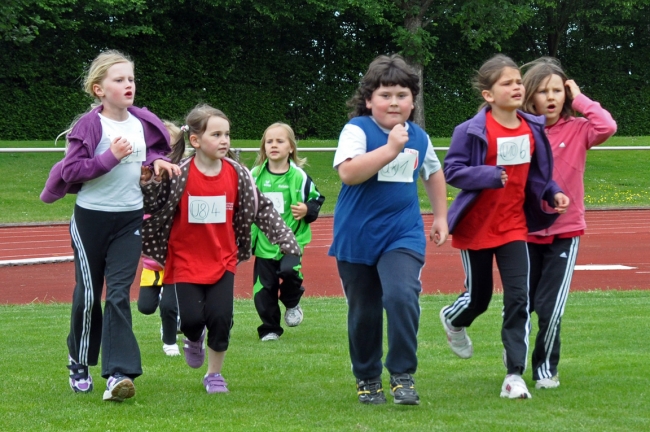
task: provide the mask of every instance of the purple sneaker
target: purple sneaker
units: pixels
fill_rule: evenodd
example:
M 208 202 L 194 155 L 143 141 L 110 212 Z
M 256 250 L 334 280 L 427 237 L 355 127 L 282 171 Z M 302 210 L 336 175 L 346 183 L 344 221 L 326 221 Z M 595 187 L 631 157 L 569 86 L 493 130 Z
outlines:
M 132 380 L 128 377 L 118 373 L 117 373 L 108 378 L 107 384 L 107 388 L 103 395 L 103 401 L 112 401 L 121 402 L 135 395 L 135 388 Z
M 86 365 L 79 364 L 69 357 L 69 365 L 66 367 L 70 370 L 69 379 L 69 383 L 72 390 L 76 393 L 87 393 L 93 391 L 93 381 Z
M 221 374 L 213 373 L 205 376 L 203 380 L 203 384 L 208 394 L 221 393 L 226 393 L 230 391 L 227 388 L 227 384 Z
M 194 368 L 198 368 L 202 366 L 205 360 L 205 349 L 203 344 L 205 337 L 205 328 L 198 341 L 193 342 L 186 338 L 183 339 L 184 344 L 183 348 L 186 362 L 190 367 Z

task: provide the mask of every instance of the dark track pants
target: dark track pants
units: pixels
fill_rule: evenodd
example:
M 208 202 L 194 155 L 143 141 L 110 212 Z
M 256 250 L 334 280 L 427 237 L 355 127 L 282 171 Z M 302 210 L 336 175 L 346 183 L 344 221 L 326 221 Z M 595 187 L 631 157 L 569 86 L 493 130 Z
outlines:
M 390 374 L 415 373 L 417 368 L 417 338 L 420 314 L 419 295 L 421 291 L 420 273 L 424 263 L 424 256 L 407 249 L 396 249 L 383 254 L 374 266 L 337 261 L 338 269 L 348 306 L 348 326 L 349 348 L 354 376 L 359 379 L 369 379 L 382 375 L 383 310 L 386 309 L 388 338 L 388 350 L 385 365 Z
M 303 277 L 300 271 L 301 266 L 286 274 L 279 274 L 281 261 L 256 257 L 254 265 L 254 304 L 263 323 L 256 329 L 260 338 L 270 333 L 283 334 L 283 329 L 281 325 L 281 311 L 279 301 L 287 308 L 292 308 L 297 306 L 304 292 Z
M 532 356 L 533 376 L 534 380 L 553 377 L 558 373 L 557 369 L 560 358 L 560 332 L 561 322 L 568 296 L 573 273 L 578 253 L 580 238 L 574 237 L 565 239 L 556 238 L 552 244 L 528 244 L 530 254 L 531 272 L 530 311 L 535 311 L 538 317 L 538 331 Z
M 487 310 L 493 293 L 493 257 L 495 257 L 503 285 L 504 295 L 503 320 L 501 335 L 506 354 L 508 374 L 516 373 L 521 375 L 525 371 L 528 351 L 528 342 L 530 323 L 528 308 L 529 276 L 529 262 L 527 244 L 523 241 L 516 241 L 494 248 L 479 250 L 461 250 L 461 257 L 466 276 L 465 283 L 465 292 L 459 296 L 455 302 L 444 310 L 444 314 L 455 327 L 469 327 L 477 317 Z
M 170 345 L 175 344 L 177 340 L 178 325 L 178 307 L 176 298 L 174 292 L 166 293 L 162 288 L 162 280 L 160 280 L 160 285 L 148 286 L 141 286 L 140 289 L 137 303 L 139 312 L 147 315 L 151 315 L 159 308 L 162 326 L 162 340 L 165 344 Z M 162 272 L 155 271 L 157 274 Z
M 102 375 L 105 379 L 117 372 L 133 378 L 142 374 L 140 351 L 133 331 L 130 304 L 130 288 L 135 278 L 140 258 L 142 245 L 140 231 L 142 223 L 143 211 L 115 212 L 94 211 L 75 206 L 74 215 L 70 224 L 70 233 L 74 252 L 76 285 L 73 292 L 70 331 L 67 341 L 70 356 L 78 363 L 91 366 L 97 364 L 101 345 L 102 361 Z M 105 280 L 106 286 L 106 296 L 104 309 L 102 317 L 101 298 Z
M 233 316 L 234 306 L 234 276 L 232 272 L 226 271 L 220 280 L 213 284 L 176 283 L 172 285 L 164 284 L 163 297 L 165 292 L 175 296 L 178 302 L 178 308 L 180 319 L 180 329 L 189 341 L 198 341 L 205 327 L 207 330 L 207 346 L 213 350 L 219 352 L 227 351 L 229 344 L 230 333 L 234 322 Z

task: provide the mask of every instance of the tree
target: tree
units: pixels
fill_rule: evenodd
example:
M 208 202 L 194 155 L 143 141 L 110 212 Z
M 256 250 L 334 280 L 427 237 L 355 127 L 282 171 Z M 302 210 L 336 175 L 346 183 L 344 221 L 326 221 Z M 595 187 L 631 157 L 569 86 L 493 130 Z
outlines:
M 379 22 L 384 22 L 393 28 L 392 36 L 401 53 L 419 76 L 422 90 L 416 99 L 414 119 L 421 127 L 425 128 L 424 83 L 423 69 L 435 56 L 437 50 L 445 48 L 437 45 L 438 39 L 429 29 L 443 23 L 459 26 L 469 48 L 474 49 L 485 43 L 489 43 L 496 48 L 500 49 L 500 44 L 516 31 L 522 23 L 526 22 L 533 14 L 530 2 L 525 0 L 468 0 L 464 2 L 423 0 L 349 0 L 349 4 L 360 5 L 366 9 L 368 16 Z

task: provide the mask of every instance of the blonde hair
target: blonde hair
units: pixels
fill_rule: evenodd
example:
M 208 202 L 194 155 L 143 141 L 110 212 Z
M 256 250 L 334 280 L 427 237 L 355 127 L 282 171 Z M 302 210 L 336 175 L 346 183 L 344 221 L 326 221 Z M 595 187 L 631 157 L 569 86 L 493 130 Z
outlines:
M 185 120 L 185 124 L 182 128 L 186 130 L 179 129 L 180 134 L 177 140 L 173 140 L 172 151 L 169 157 L 173 163 L 177 163 L 182 159 L 185 152 L 185 136 L 189 137 L 191 135 L 201 136 L 207 128 L 208 121 L 212 117 L 218 117 L 227 121 L 230 126 L 230 121 L 226 115 L 220 110 L 212 107 L 206 104 L 199 104 L 189 112 Z M 235 160 L 235 156 L 230 148 L 226 156 Z M 193 155 L 195 150 L 189 154 Z
M 101 104 L 101 102 L 94 92 L 93 86 L 102 82 L 106 76 L 109 68 L 116 64 L 123 63 L 129 63 L 134 66 L 133 61 L 126 55 L 116 50 L 108 50 L 99 54 L 91 63 L 83 79 L 83 90 L 95 100 L 90 106 L 90 110 L 85 113 L 78 115 L 72 122 L 69 127 L 55 138 L 55 147 L 59 138 L 69 133 L 77 122 L 88 112 Z M 66 153 L 69 144 L 66 139 Z
M 126 55 L 116 50 L 108 50 L 99 54 L 90 65 L 83 82 L 83 90 L 98 102 L 99 101 L 93 89 L 93 86 L 102 82 L 106 76 L 109 68 L 116 64 L 123 63 L 129 63 L 134 67 L 133 61 Z
M 170 142 L 174 142 L 178 141 L 179 138 L 182 131 L 181 130 L 176 124 L 170 121 L 166 120 L 163 119 L 162 122 L 170 135 Z
M 497 54 L 485 62 L 480 68 L 472 80 L 472 85 L 480 94 L 485 90 L 491 90 L 494 85 L 499 79 L 506 68 L 511 68 L 519 71 L 518 65 L 508 56 L 501 54 Z M 485 100 L 479 107 L 478 111 L 481 111 L 485 106 L 490 105 Z
M 561 79 L 564 86 L 568 78 L 560 64 L 559 60 L 551 57 L 542 57 L 522 66 L 522 69 L 527 69 L 523 78 L 523 84 L 526 89 L 526 93 L 523 105 L 523 110 L 533 114 L 539 115 L 534 106 L 533 98 L 539 86 L 553 75 L 558 75 Z M 561 109 L 560 115 L 564 120 L 576 114 L 572 106 L 573 98 L 569 91 L 565 90 L 565 99 L 564 104 Z
M 293 161 L 295 165 L 301 167 L 305 165 L 307 161 L 307 158 L 302 158 L 298 157 L 297 142 L 294 131 L 288 124 L 281 122 L 276 122 L 266 128 L 261 140 L 260 150 L 253 166 L 263 165 L 267 158 L 265 147 L 266 135 L 269 130 L 279 127 L 283 129 L 286 133 L 291 147 L 291 151 L 288 159 Z

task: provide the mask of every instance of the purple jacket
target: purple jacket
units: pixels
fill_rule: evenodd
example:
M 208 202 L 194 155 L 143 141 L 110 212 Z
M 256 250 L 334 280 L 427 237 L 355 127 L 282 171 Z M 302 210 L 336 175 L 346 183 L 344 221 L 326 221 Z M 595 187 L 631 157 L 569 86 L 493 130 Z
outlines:
M 449 150 L 444 160 L 444 172 L 447 183 L 461 190 L 449 209 L 448 215 L 449 233 L 453 231 L 483 189 L 502 188 L 501 173 L 505 168 L 498 166 L 484 165 L 487 153 L 486 122 L 486 113 L 489 108 L 484 108 L 471 119 L 457 126 L 454 131 Z M 530 128 L 534 139 L 535 148 L 531 161 L 525 191 L 524 211 L 530 233 L 548 227 L 559 217 L 558 213 L 546 213 L 541 207 L 544 199 L 551 207 L 555 207 L 554 195 L 562 191 L 552 179 L 553 169 L 553 159 L 550 145 L 544 131 L 546 117 L 531 115 L 518 110 L 518 114 L 526 120 Z
M 103 110 L 103 106 L 98 106 L 82 116 L 74 125 L 71 131 L 67 136 L 68 147 L 65 157 L 53 166 L 40 197 L 43 202 L 51 203 L 63 197 L 68 193 L 77 193 L 85 182 L 105 174 L 121 162 L 109 150 L 95 157 L 95 151 L 101 139 L 102 133 L 101 119 L 97 114 Z M 128 111 L 141 121 L 147 149 L 146 161 L 142 165 L 152 165 L 155 160 L 159 159 L 170 160 L 165 156 L 171 151 L 169 133 L 160 119 L 154 114 L 145 108 L 129 107 Z

